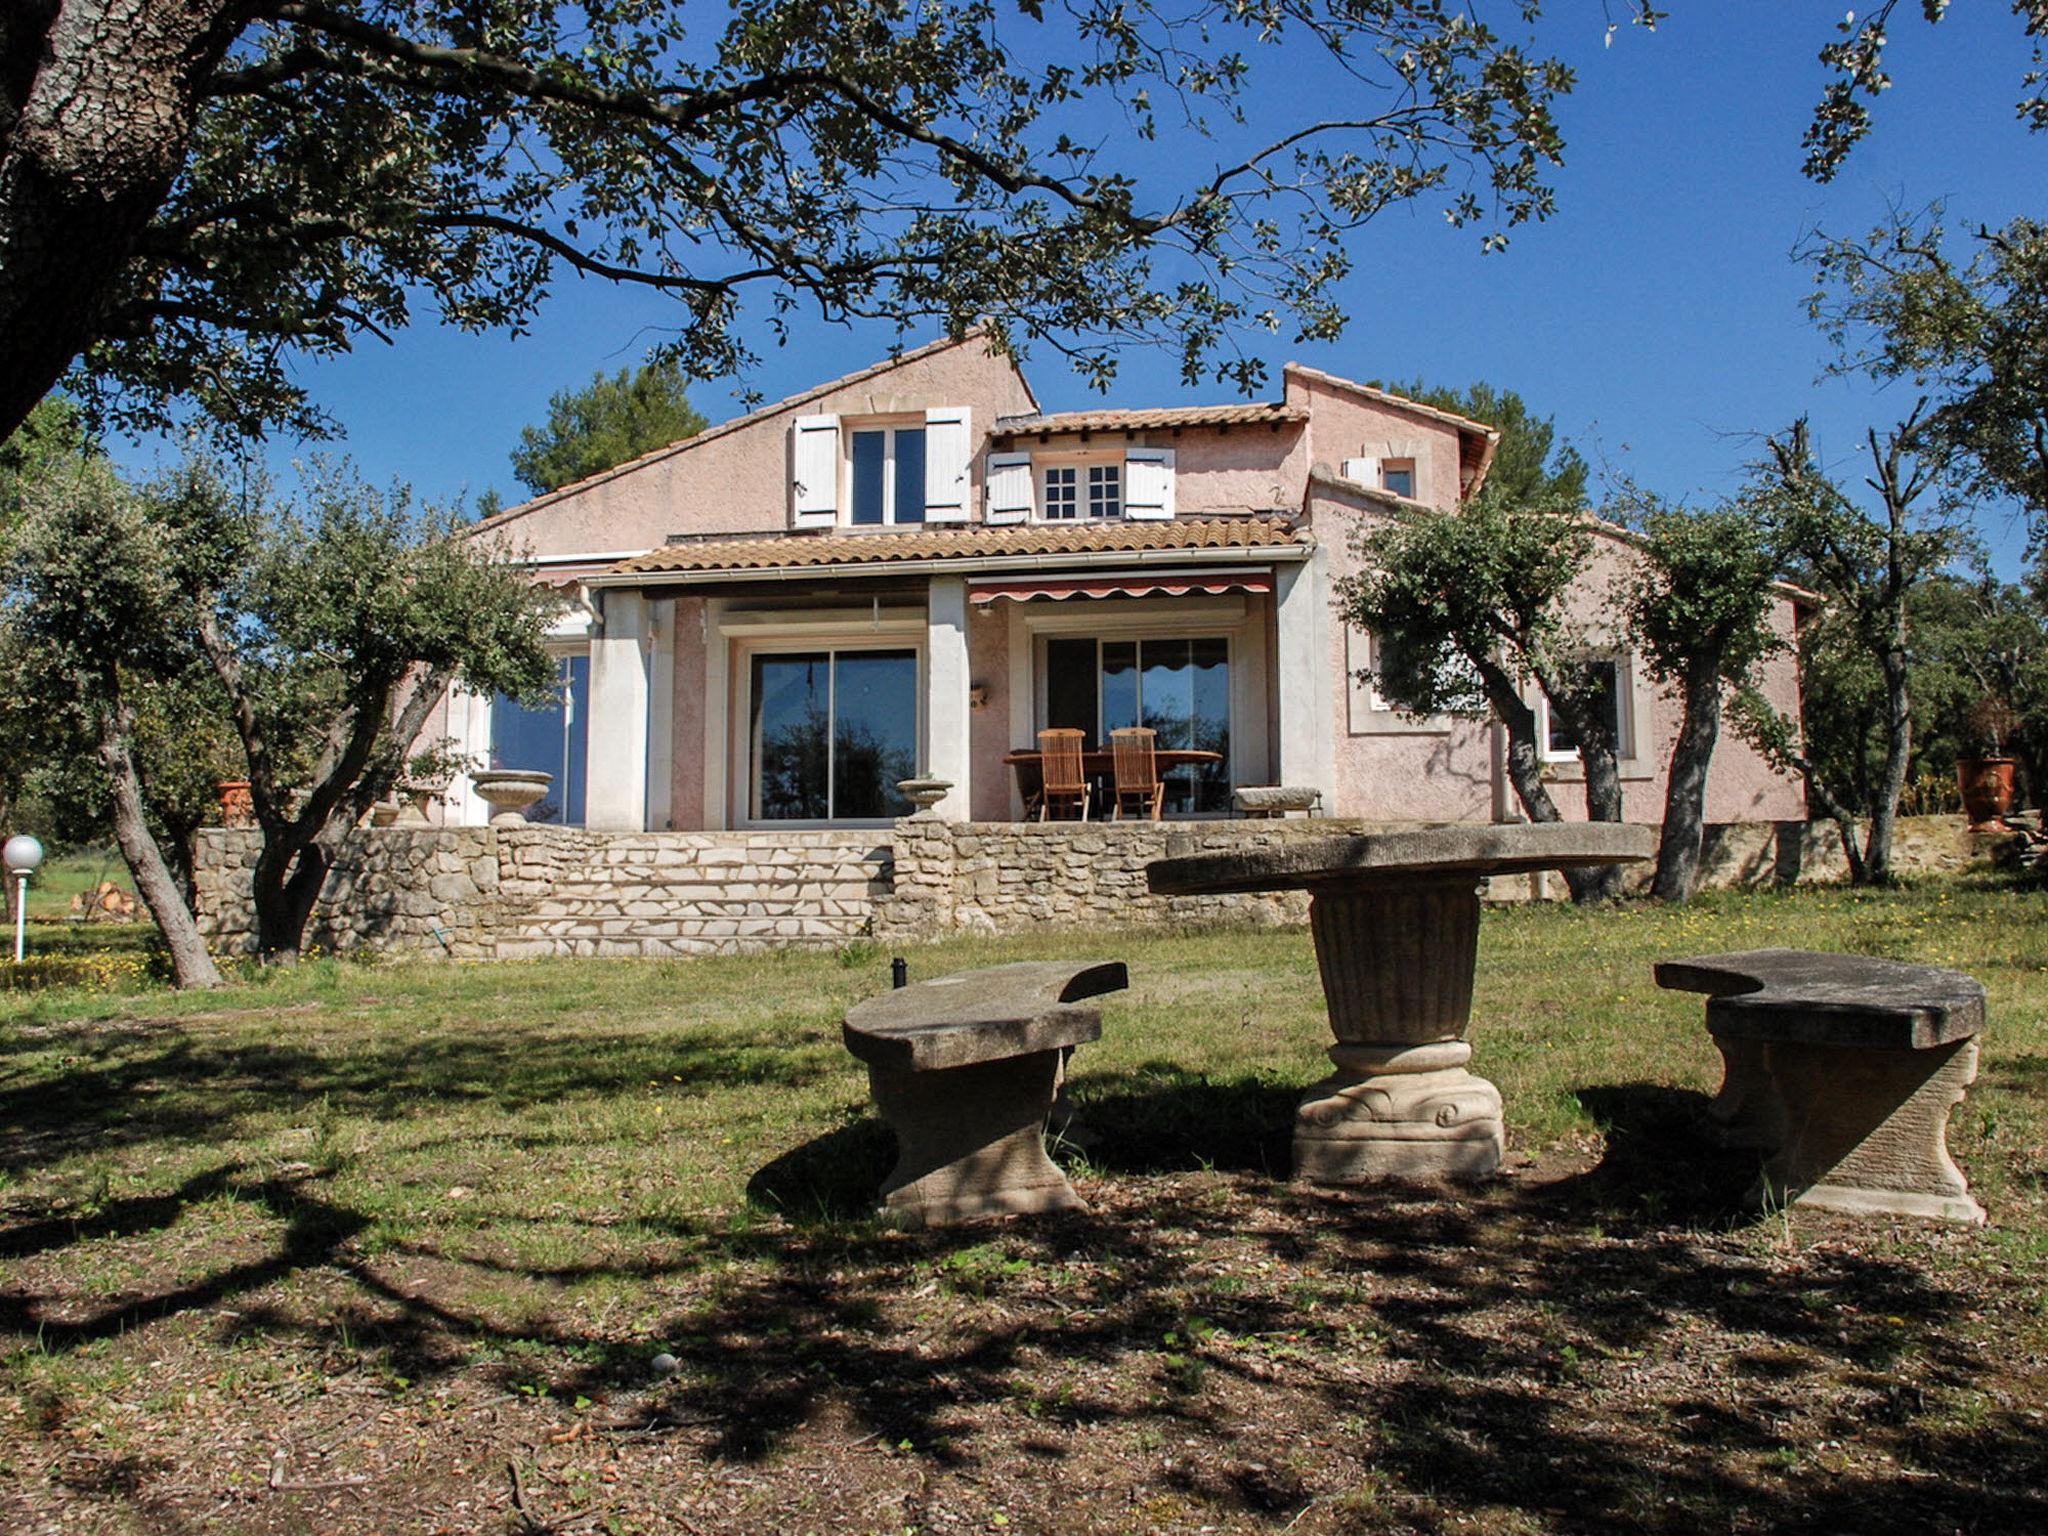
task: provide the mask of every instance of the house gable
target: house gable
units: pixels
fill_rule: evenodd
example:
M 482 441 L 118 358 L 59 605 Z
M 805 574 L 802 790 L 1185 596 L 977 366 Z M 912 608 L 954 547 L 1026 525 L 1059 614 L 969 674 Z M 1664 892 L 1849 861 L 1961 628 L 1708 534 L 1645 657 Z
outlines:
M 549 561 L 605 555 L 615 560 L 661 545 L 672 536 L 782 532 L 792 526 L 793 429 L 800 420 L 925 420 L 928 414 L 966 412 L 971 422 L 1037 411 L 1037 402 L 1014 359 L 991 352 L 980 332 L 958 340 L 933 343 L 780 401 L 508 510 L 477 527 L 478 536 L 498 536 L 526 557 Z M 968 506 L 979 501 L 979 462 L 974 463 L 969 484 L 956 489 Z

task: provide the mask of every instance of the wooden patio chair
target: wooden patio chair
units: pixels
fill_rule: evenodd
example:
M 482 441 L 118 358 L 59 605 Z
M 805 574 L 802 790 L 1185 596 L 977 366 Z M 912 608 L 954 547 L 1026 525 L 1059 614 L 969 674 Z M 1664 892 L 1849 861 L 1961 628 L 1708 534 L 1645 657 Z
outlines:
M 1163 814 L 1163 782 L 1158 773 L 1155 753 L 1156 733 L 1152 728 L 1129 727 L 1113 730 L 1111 734 L 1115 787 L 1115 804 L 1113 819 L 1122 820 L 1127 801 L 1135 801 L 1137 809 L 1149 810 L 1149 820 L 1160 821 Z
M 1089 788 L 1084 771 L 1083 756 L 1084 732 L 1073 728 L 1053 728 L 1040 731 L 1038 737 L 1041 756 L 1041 787 L 1039 801 L 1039 820 L 1056 819 L 1056 807 L 1073 806 L 1078 820 L 1088 820 Z

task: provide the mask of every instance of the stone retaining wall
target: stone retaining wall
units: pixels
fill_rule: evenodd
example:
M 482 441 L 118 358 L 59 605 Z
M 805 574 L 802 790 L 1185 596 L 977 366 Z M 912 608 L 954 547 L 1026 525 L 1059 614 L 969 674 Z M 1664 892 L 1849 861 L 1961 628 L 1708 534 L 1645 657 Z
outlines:
M 308 941 L 322 949 L 430 953 L 465 959 L 581 954 L 663 955 L 727 952 L 775 946 L 839 944 L 868 930 L 873 903 L 890 888 L 887 834 L 840 831 L 619 834 L 531 825 L 507 828 L 383 828 L 360 831 L 349 839 L 321 897 Z M 212 828 L 201 835 L 198 890 L 201 931 L 218 952 L 248 952 L 254 943 L 250 882 L 259 833 Z
M 1093 928 L 1182 924 L 1300 922 L 1306 917 L 1302 893 L 1159 899 L 1145 888 L 1144 867 L 1154 859 L 1267 846 L 1286 839 L 1373 829 L 1368 824 L 1321 819 L 1184 823 L 953 823 L 914 817 L 886 830 L 701 833 L 608 833 L 536 825 L 506 828 L 381 828 L 354 834 L 324 891 L 308 938 L 321 949 L 408 952 L 481 959 L 560 955 L 679 955 L 796 945 L 835 945 L 868 933 L 889 941 L 928 939 L 958 932 L 1011 933 L 1048 925 Z M 1718 825 L 1708 829 L 1704 876 L 1709 886 L 1815 883 L 1845 879 L 1846 868 L 1832 823 Z M 212 829 L 201 835 L 198 877 L 201 930 L 218 952 L 245 952 L 254 946 L 249 874 L 259 841 L 255 831 Z M 1895 861 L 1902 874 L 1959 870 L 1985 852 L 1958 817 L 1923 817 L 1899 823 Z M 1539 876 L 1493 881 L 1491 900 L 1563 895 L 1561 878 Z
M 920 816 L 896 823 L 894 892 L 875 913 L 875 933 L 882 939 L 907 939 L 952 931 L 1011 932 L 1044 925 L 1100 928 L 1182 923 L 1242 922 L 1272 924 L 1306 921 L 1306 897 L 1302 893 L 1166 898 L 1150 895 L 1143 872 L 1147 863 L 1161 858 L 1264 847 L 1288 838 L 1356 829 L 1355 824 L 1306 819 L 1171 823 L 951 823 Z

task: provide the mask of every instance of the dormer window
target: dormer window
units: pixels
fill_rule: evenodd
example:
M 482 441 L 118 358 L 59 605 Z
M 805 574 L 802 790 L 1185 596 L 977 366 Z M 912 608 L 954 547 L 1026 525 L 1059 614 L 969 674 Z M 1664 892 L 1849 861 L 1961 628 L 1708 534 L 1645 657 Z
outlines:
M 833 414 L 799 416 L 791 423 L 790 448 L 791 527 L 803 529 L 870 528 L 964 522 L 967 516 L 975 441 L 968 407 L 929 407 L 920 413 L 846 420 Z
M 1048 521 L 1067 521 L 1117 519 L 1123 515 L 1123 475 L 1121 462 L 1114 463 L 1051 465 L 1043 470 L 1043 518 Z
M 1028 521 L 1061 522 L 1170 519 L 1174 514 L 1174 450 L 1130 444 L 1120 448 L 990 453 L 987 463 L 987 521 L 993 525 Z
M 926 431 L 922 426 L 852 431 L 850 435 L 850 524 L 860 526 L 923 524 L 925 520 L 926 494 Z

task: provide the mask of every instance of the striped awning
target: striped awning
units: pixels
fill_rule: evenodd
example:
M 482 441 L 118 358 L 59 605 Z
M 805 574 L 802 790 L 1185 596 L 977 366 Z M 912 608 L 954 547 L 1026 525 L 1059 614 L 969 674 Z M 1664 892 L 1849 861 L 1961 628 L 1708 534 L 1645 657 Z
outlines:
M 1165 570 L 1156 574 L 1143 572 L 1025 578 L 971 578 L 968 595 L 971 603 L 988 604 L 1000 599 L 1061 601 L 1074 598 L 1210 595 L 1233 593 L 1271 593 L 1274 584 L 1270 570 L 1191 571 Z

